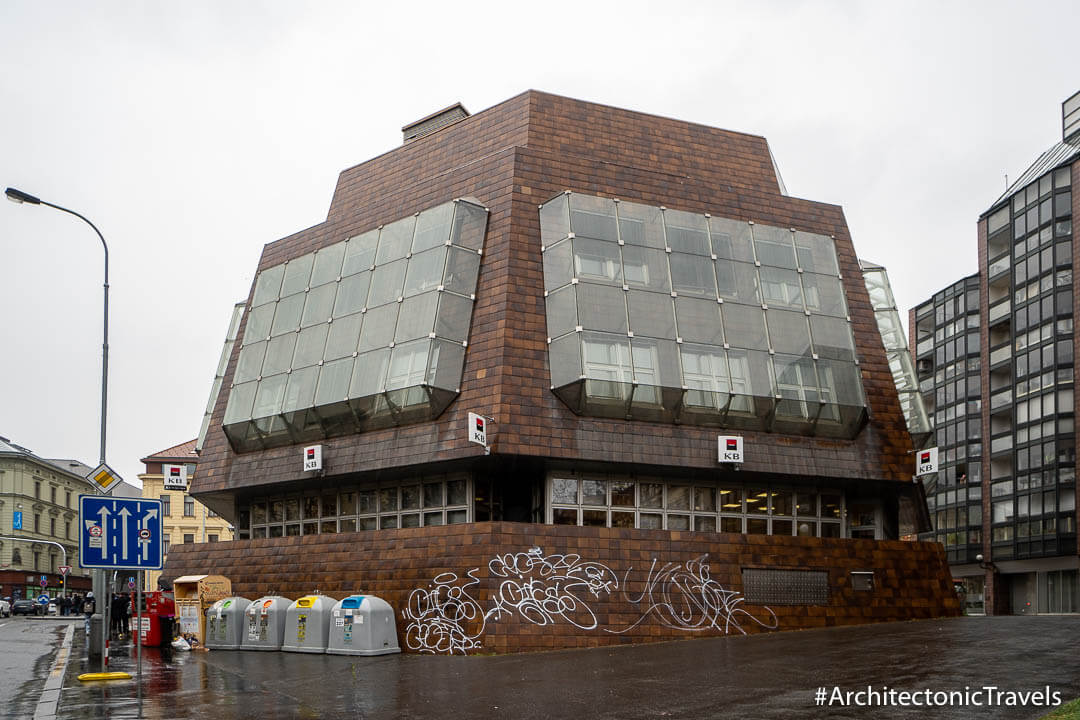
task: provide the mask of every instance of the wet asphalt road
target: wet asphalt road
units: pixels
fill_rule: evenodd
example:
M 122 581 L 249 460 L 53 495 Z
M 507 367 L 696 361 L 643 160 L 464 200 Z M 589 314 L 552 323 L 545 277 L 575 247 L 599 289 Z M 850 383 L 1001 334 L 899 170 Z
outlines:
M 58 646 L 68 623 L 64 621 L 51 619 L 33 619 L 23 616 L 0 619 L 0 718 L 28 718 L 33 715 Z
M 994 684 L 1005 690 L 1036 690 L 1048 685 L 1066 700 L 1080 696 L 1080 616 L 973 618 L 873 625 L 621 647 L 506 656 L 450 657 L 399 655 L 369 658 L 232 651 L 177 653 L 146 651 L 141 712 L 134 681 L 81 687 L 75 676 L 86 669 L 81 631 L 77 632 L 57 718 L 422 718 L 765 718 L 1040 718 L 1049 709 L 1037 707 L 963 707 L 926 709 L 815 707 L 814 692 L 820 686 L 860 690 L 869 685 L 907 690 L 960 690 Z M 134 669 L 123 648 L 114 647 L 113 669 Z

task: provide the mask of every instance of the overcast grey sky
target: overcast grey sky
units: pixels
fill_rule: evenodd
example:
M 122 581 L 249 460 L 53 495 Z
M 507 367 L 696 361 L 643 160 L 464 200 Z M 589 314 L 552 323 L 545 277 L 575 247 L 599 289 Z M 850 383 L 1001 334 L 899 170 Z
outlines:
M 977 267 L 975 220 L 1017 175 L 1060 136 L 1060 103 L 1080 87 L 1075 45 L 1080 9 L 1077 2 L 708 2 L 531 4 L 495 3 L 225 2 L 4 2 L 0 7 L 0 187 L 14 186 L 87 215 L 105 233 L 111 252 L 109 463 L 131 482 L 142 469 L 138 458 L 196 436 L 232 306 L 246 297 L 263 244 L 323 221 L 339 171 L 398 146 L 401 126 L 458 100 L 475 113 L 529 88 L 766 136 L 791 195 L 843 205 L 859 256 L 885 264 L 904 310 Z M 45 456 L 97 460 L 100 375 L 102 252 L 96 237 L 82 222 L 51 209 L 2 203 L 0 207 L 0 434 Z

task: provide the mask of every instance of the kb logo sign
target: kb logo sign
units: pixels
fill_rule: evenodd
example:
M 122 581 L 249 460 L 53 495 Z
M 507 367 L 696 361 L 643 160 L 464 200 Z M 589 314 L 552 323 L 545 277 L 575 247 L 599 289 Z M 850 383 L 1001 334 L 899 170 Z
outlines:
M 938 472 L 938 448 L 931 448 L 929 449 L 916 451 L 917 461 L 916 475 L 921 476 Z
M 741 464 L 743 461 L 743 438 L 740 436 L 718 436 L 718 462 L 723 463 L 736 463 Z
M 469 412 L 469 421 L 470 434 L 469 438 L 470 442 L 480 444 L 487 448 L 486 418 L 478 414 Z
M 303 468 L 305 472 L 310 471 L 322 470 L 322 445 L 310 446 L 304 448 L 304 459 Z

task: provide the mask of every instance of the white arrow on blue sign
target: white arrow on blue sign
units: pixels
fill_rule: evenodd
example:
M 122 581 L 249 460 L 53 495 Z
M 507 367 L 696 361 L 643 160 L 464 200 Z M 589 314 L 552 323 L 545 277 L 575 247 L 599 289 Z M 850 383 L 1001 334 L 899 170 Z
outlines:
M 123 498 L 95 495 L 80 495 L 80 543 L 79 552 L 80 566 L 84 568 L 162 569 L 162 557 L 161 501 L 157 500 Z

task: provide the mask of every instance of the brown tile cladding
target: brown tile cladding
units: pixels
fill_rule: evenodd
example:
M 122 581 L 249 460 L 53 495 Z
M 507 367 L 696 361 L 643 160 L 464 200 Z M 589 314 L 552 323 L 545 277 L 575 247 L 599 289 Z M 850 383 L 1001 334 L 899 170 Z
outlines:
M 485 651 L 514 652 L 654 641 L 723 634 L 721 629 L 690 633 L 658 623 L 654 614 L 622 635 L 605 631 L 626 628 L 641 618 L 642 610 L 624 597 L 641 594 L 652 564 L 683 563 L 707 554 L 708 576 L 729 591 L 742 592 L 742 568 L 794 568 L 827 571 L 830 596 L 826 605 L 774 605 L 779 630 L 960 615 L 941 544 L 572 527 L 496 522 L 382 531 L 375 533 L 317 535 L 172 546 L 164 574 L 169 582 L 184 574 L 220 574 L 230 578 L 234 594 L 253 600 L 265 594 L 279 594 L 292 599 L 317 590 L 337 599 L 356 593 L 377 595 L 394 606 L 400 645 L 405 651 L 407 622 L 401 615 L 413 590 L 430 588 L 437 574 L 452 572 L 462 579 L 473 568 L 480 583 L 469 590 L 482 609 L 488 609 L 502 579 L 493 575 L 488 564 L 495 557 L 540 547 L 544 553 L 571 554 L 608 566 L 619 580 L 620 589 L 594 596 L 582 589 L 574 593 L 592 609 L 599 627 L 585 631 L 560 620 L 545 626 L 534 625 L 511 612 L 489 622 L 481 641 Z M 851 571 L 874 571 L 875 588 L 873 592 L 857 592 L 851 587 Z M 765 608 L 744 603 L 738 606 L 757 618 L 769 618 Z M 740 624 L 748 632 L 764 631 L 757 623 L 747 620 Z M 479 632 L 479 622 L 468 627 L 469 633 Z
M 326 222 L 265 246 L 259 267 L 263 269 L 455 197 L 473 196 L 491 210 L 460 396 L 437 421 L 330 440 L 324 458 L 326 475 L 332 476 L 476 456 L 484 452 L 465 438 L 466 413 L 471 410 L 495 416 L 492 453 L 580 460 L 625 462 L 715 469 L 715 429 L 577 417 L 549 391 L 538 204 L 565 190 L 615 197 L 835 236 L 869 410 L 870 424 L 851 442 L 746 432 L 746 470 L 810 476 L 909 482 L 911 478 L 910 440 L 841 207 L 780 195 L 766 139 L 530 91 L 341 173 Z M 192 491 L 204 495 L 302 479 L 298 448 L 290 447 L 235 455 L 220 428 L 228 393 L 220 393 Z M 236 345 L 222 385 L 228 389 L 240 347 Z

